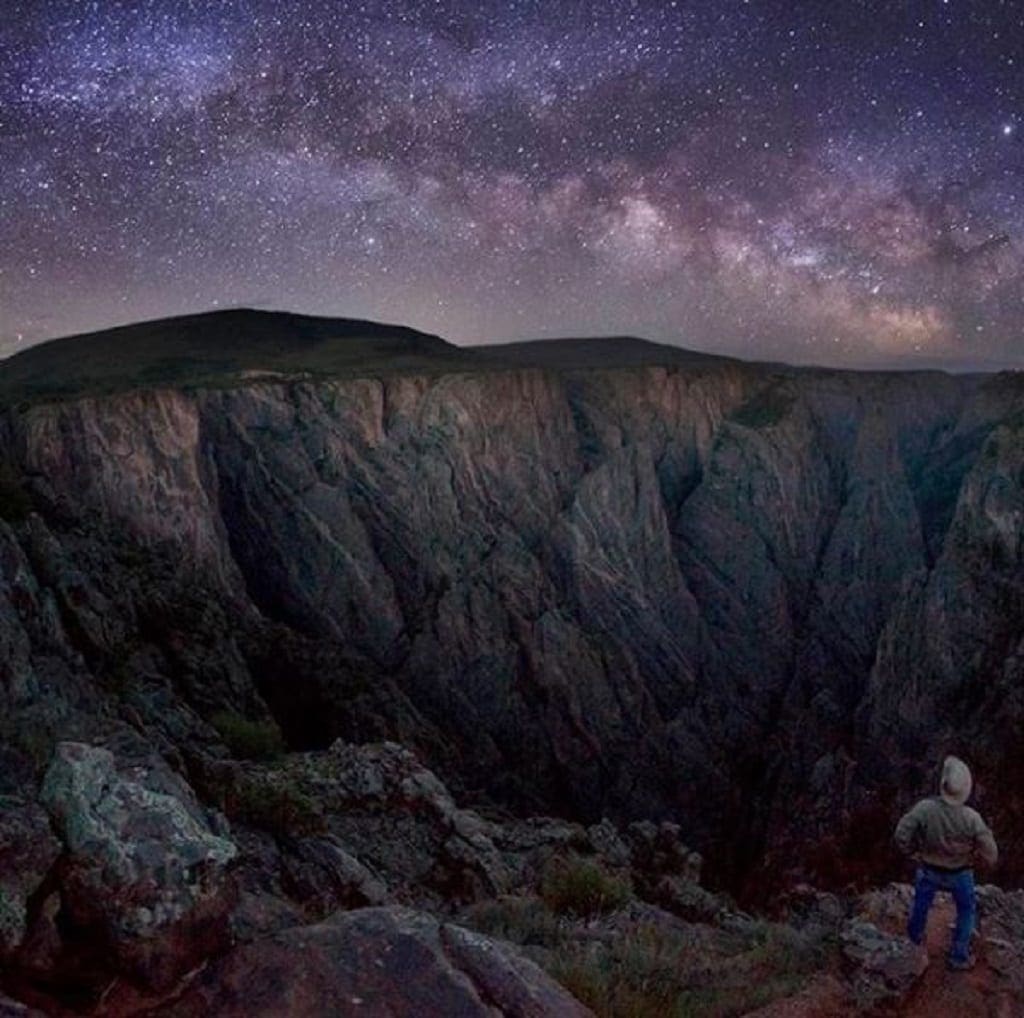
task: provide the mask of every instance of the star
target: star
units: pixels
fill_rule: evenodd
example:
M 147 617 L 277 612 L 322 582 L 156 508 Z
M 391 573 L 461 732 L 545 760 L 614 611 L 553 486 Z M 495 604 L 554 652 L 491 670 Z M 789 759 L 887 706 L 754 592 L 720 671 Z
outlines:
M 1024 362 L 1018 341 L 1024 296 L 1024 207 L 1009 156 L 1015 153 L 1024 83 L 1010 42 L 1022 31 L 1018 4 L 989 4 L 983 17 L 966 17 L 963 5 L 926 3 L 852 5 L 820 0 L 728 4 L 451 1 L 415 4 L 378 0 L 148 0 L 130 4 L 14 3 L 20 13 L 0 24 L 0 220 L 0 356 L 50 337 L 136 320 L 244 304 L 402 322 L 468 345 L 541 335 L 630 334 L 732 355 L 886 366 L 914 355 Z

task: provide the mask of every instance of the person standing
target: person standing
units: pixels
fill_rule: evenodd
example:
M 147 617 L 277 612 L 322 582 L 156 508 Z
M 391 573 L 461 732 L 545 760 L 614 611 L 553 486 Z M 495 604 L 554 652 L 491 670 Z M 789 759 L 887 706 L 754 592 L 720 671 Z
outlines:
M 928 915 L 936 893 L 941 890 L 950 893 L 956 905 L 957 917 L 946 966 L 955 971 L 966 971 L 973 967 L 975 961 L 968 948 L 975 924 L 976 900 L 973 869 L 977 862 L 993 868 L 998 860 L 998 851 L 994 836 L 977 811 L 965 805 L 972 791 L 972 777 L 968 766 L 954 755 L 944 760 L 939 795 L 921 800 L 901 818 L 895 830 L 895 842 L 902 853 L 918 861 L 914 890 L 914 899 L 906 930 L 911 941 L 919 945 L 923 943 Z

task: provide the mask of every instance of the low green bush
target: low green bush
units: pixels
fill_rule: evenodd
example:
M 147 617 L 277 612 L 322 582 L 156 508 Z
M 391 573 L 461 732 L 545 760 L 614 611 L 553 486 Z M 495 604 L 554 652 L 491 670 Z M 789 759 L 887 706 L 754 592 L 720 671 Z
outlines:
M 561 952 L 551 964 L 551 974 L 601 1018 L 665 1018 L 678 1014 L 686 991 L 688 968 L 686 958 L 692 947 L 686 940 L 670 931 L 644 925 L 608 943 L 596 943 Z
M 225 799 L 225 811 L 230 816 L 256 827 L 261 828 L 278 837 L 302 837 L 325 833 L 326 827 L 323 815 L 312 798 L 303 791 L 280 777 L 271 778 L 250 776 L 238 784 Z
M 576 856 L 552 861 L 542 879 L 541 897 L 551 910 L 557 914 L 584 917 L 615 911 L 625 906 L 632 899 L 632 887 L 628 878 L 612 874 L 598 862 Z
M 550 961 L 549 973 L 601 1018 L 735 1018 L 799 991 L 816 969 L 827 964 L 821 942 L 794 931 L 766 924 L 742 944 L 736 944 L 736 955 L 723 955 L 700 939 L 657 926 L 645 924 L 608 942 L 583 944 L 567 942 Z
M 254 721 L 235 713 L 224 711 L 210 717 L 210 722 L 218 732 L 231 753 L 237 758 L 253 760 L 272 760 L 278 758 L 285 750 L 284 740 L 279 727 L 273 720 Z

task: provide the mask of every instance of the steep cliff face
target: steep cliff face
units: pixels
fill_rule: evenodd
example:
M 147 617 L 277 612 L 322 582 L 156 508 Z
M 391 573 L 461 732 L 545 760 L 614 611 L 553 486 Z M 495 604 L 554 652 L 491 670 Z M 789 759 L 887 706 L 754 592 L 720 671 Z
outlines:
M 334 379 L 249 380 L 228 387 L 160 388 L 9 407 L 3 422 L 4 447 L 36 512 L 0 527 L 0 678 L 9 720 L 33 717 L 38 730 L 128 722 L 167 751 L 188 757 L 219 743 L 209 721 L 218 710 L 276 717 L 293 747 L 324 747 L 334 738 L 397 737 L 418 746 L 460 791 L 534 809 L 676 818 L 697 844 L 729 846 L 711 860 L 731 880 L 795 842 L 828 844 L 841 859 L 845 836 L 882 845 L 889 816 L 945 749 L 960 748 L 979 764 L 984 809 L 1008 819 L 1018 803 L 989 783 L 1004 764 L 1021 771 L 1021 560 L 1024 385 L 1015 376 L 872 375 L 775 369 L 700 358 L 609 367 L 530 365 L 482 363 L 474 370 Z M 34 740 L 11 736 L 7 782 L 31 773 Z M 800 864 L 833 876 L 812 852 Z

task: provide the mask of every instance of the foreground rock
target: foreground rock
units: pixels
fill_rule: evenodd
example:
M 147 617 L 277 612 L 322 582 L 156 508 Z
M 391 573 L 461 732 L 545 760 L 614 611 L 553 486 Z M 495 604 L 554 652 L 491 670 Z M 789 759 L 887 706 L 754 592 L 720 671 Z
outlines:
M 674 823 L 582 824 L 551 818 L 514 819 L 469 811 L 410 750 L 394 743 L 338 743 L 326 752 L 290 754 L 267 764 L 209 759 L 195 766 L 207 792 L 233 815 L 230 841 L 224 818 L 201 807 L 190 786 L 166 762 L 129 743 L 112 742 L 119 750 L 62 742 L 48 769 L 41 794 L 60 842 L 51 834 L 46 812 L 22 800 L 2 800 L 0 862 L 23 879 L 9 899 L 22 902 L 0 979 L 9 1014 L 23 1016 L 15 997 L 45 1013 L 177 1017 L 290 1015 L 471 1016 L 614 1014 L 756 1014 L 765 1018 L 821 1018 L 851 1014 L 945 1015 L 954 1000 L 962 1017 L 1024 1013 L 1024 928 L 1022 895 L 980 888 L 979 968 L 966 979 L 933 964 L 902 935 L 912 890 L 895 884 L 852 900 L 797 885 L 781 904 L 782 922 L 757 918 L 700 885 L 701 857 L 685 846 Z M 930 931 L 930 950 L 935 956 L 950 920 L 947 904 L 939 902 Z
M 512 1018 L 580 1018 L 592 1014 L 540 969 L 507 945 L 412 910 L 392 907 L 340 913 L 319 924 L 292 929 L 237 949 L 205 971 L 179 1000 L 153 1013 L 168 1018 L 190 1018 L 214 1014 L 226 1018 L 320 1018 L 325 1014 L 430 1018 L 508 1016 Z
M 867 1009 L 900 1001 L 905 998 L 929 966 L 929 958 L 926 950 L 913 944 L 904 937 L 894 936 L 863 920 L 852 920 L 844 926 L 841 935 L 843 955 L 849 967 L 849 975 L 855 1000 L 860 1008 Z
M 184 785 L 179 796 L 150 787 L 161 775 L 144 771 L 127 778 L 118 773 L 111 751 L 74 742 L 59 745 L 40 794 L 64 843 L 68 856 L 60 887 L 63 918 L 98 953 L 108 953 L 112 967 L 155 989 L 164 988 L 205 957 L 227 945 L 232 888 L 225 869 L 238 852 L 233 843 L 211 832 L 197 806 L 187 803 Z

